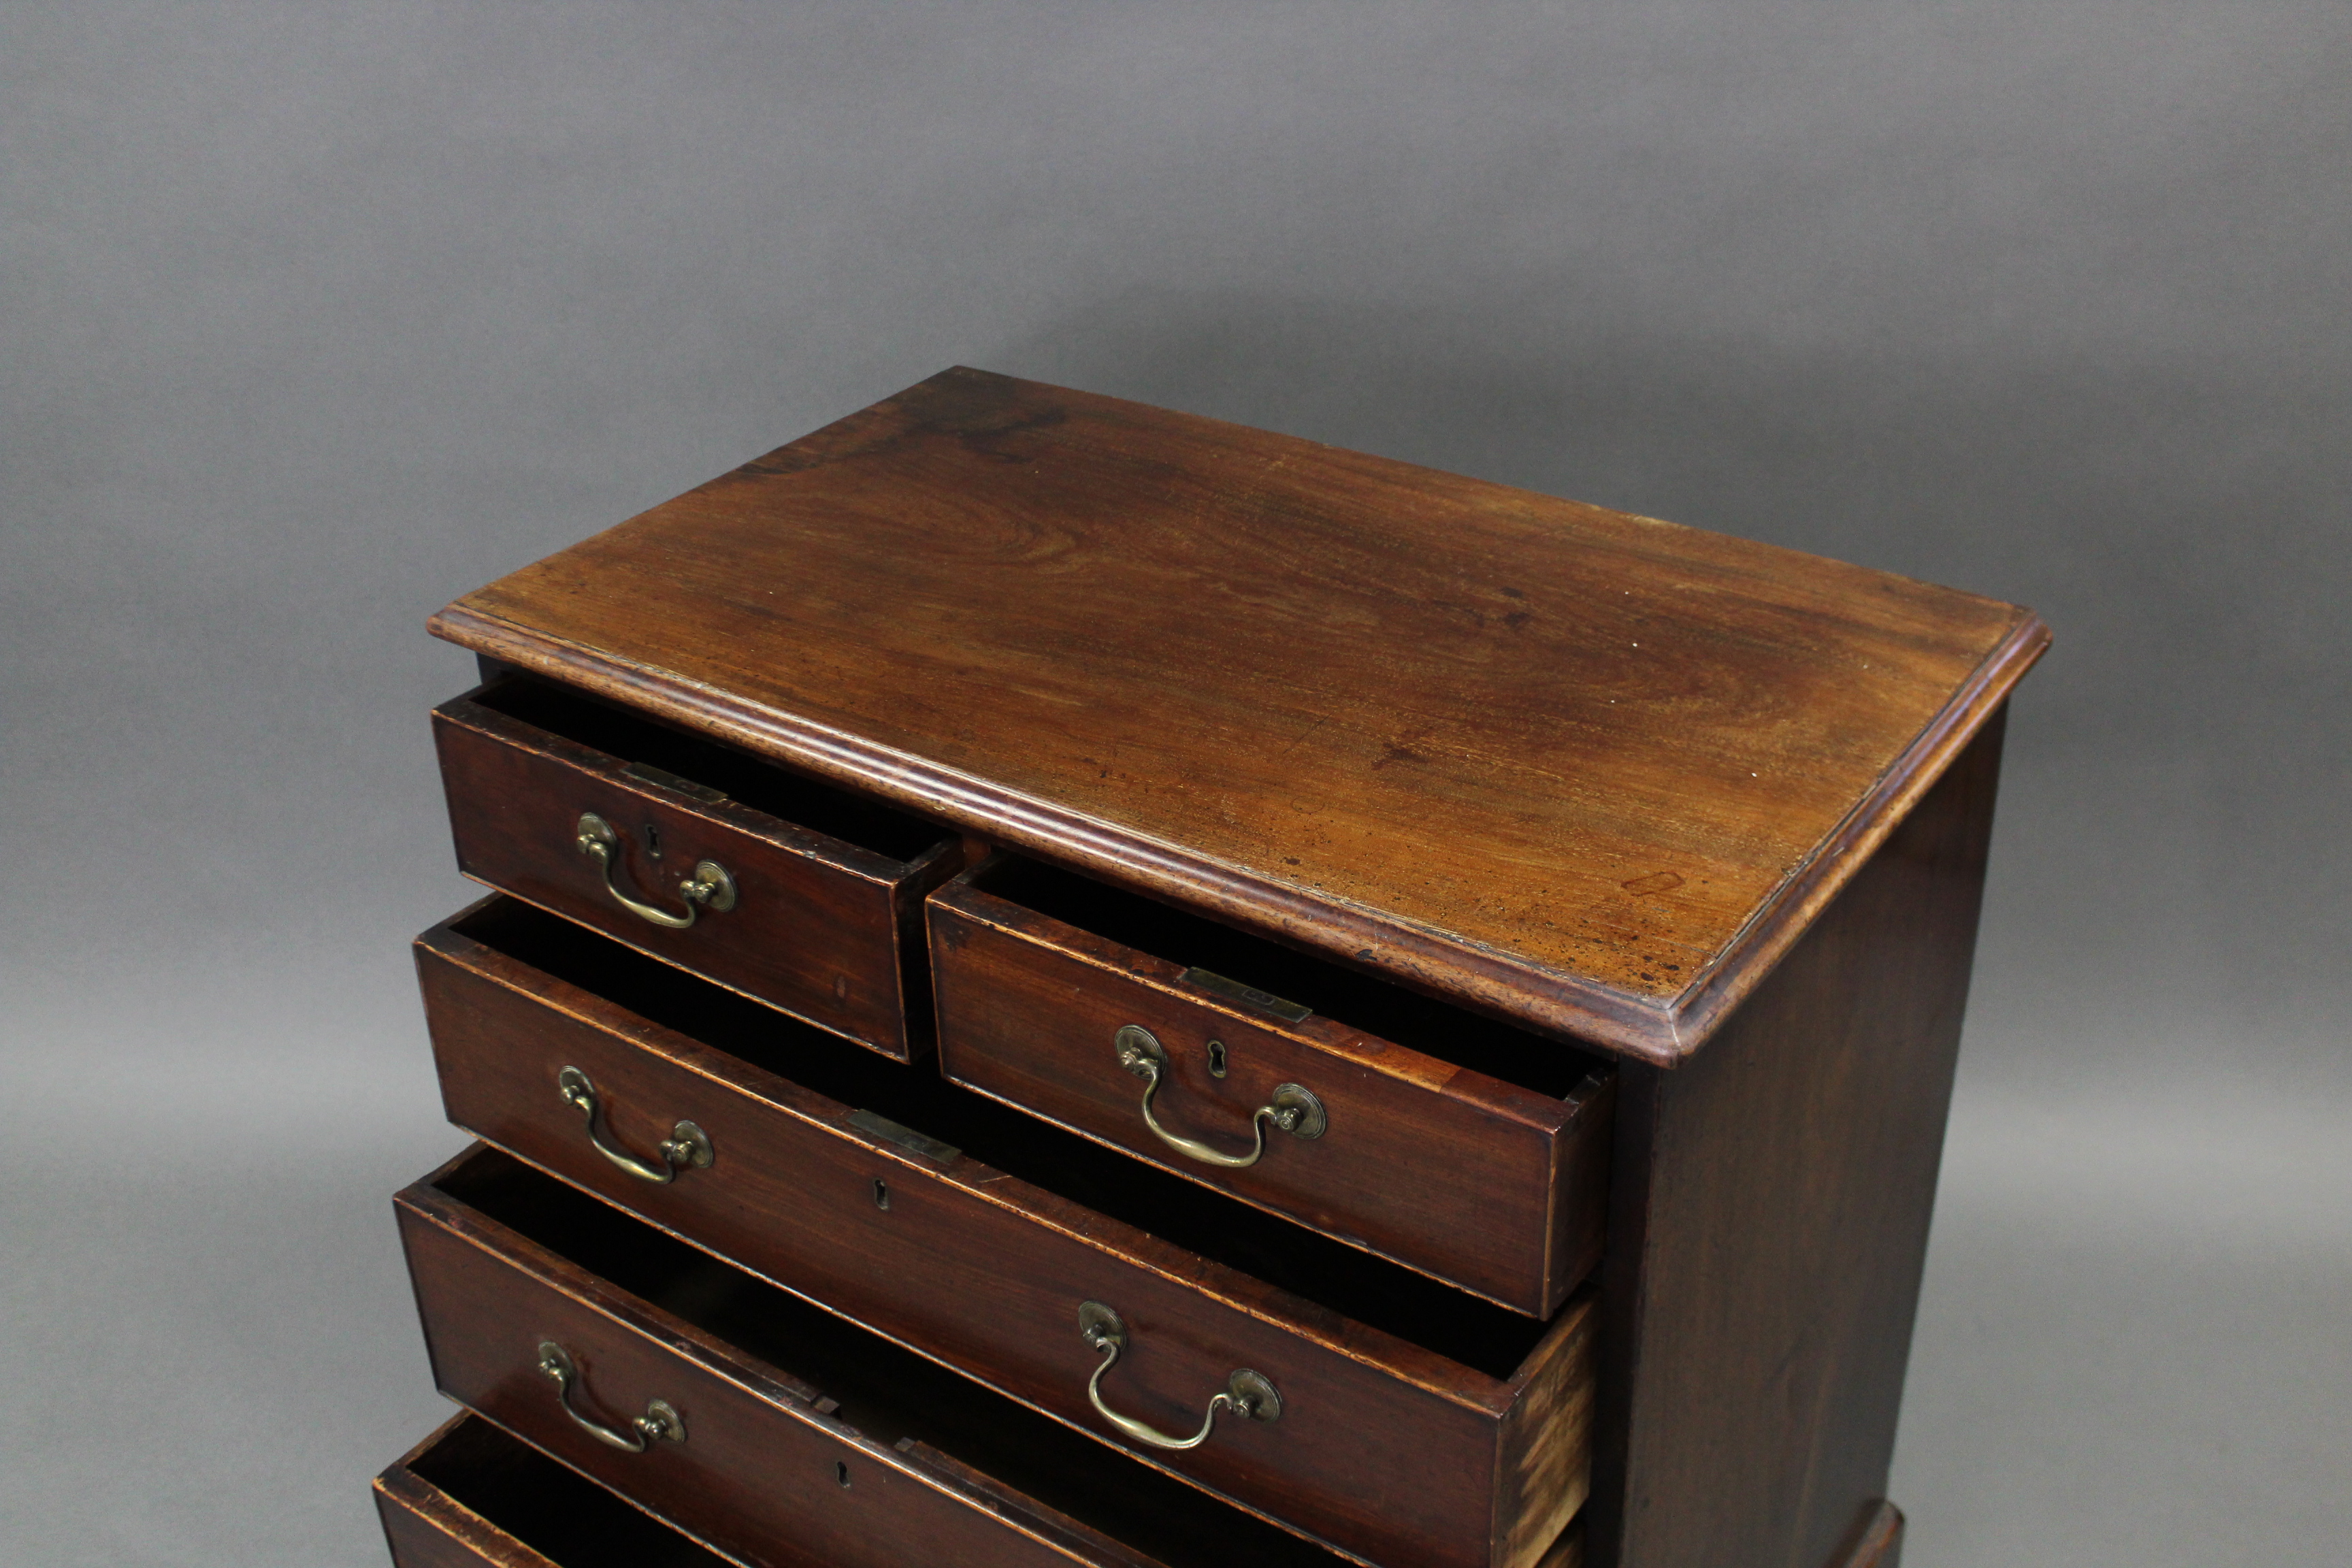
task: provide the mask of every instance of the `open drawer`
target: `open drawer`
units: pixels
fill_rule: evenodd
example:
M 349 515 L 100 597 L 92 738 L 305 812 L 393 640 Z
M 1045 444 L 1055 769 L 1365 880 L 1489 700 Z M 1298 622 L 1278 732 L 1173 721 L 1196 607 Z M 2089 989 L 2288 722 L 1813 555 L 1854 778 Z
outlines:
M 1604 1222 L 1614 1075 L 1601 1059 L 1175 909 L 1034 861 L 1000 856 L 944 885 L 929 898 L 929 917 L 941 1069 L 950 1079 L 1150 1163 L 1535 1317 L 1549 1317 L 1598 1260 Z
M 1548 1323 L 1518 1315 L 1199 1187 L 945 1082 L 855 1050 L 536 910 L 499 898 L 419 939 L 420 973 L 449 1116 L 488 1141 L 763 1277 L 1147 1463 L 1386 1568 L 1530 1568 L 1550 1551 L 1585 1496 L 1593 1375 L 1591 1297 L 1580 1295 Z
M 378 1477 L 374 1484 L 376 1505 L 395 1568 L 467 1568 L 487 1563 L 500 1568 L 740 1568 L 740 1560 L 717 1553 L 670 1525 L 643 1511 L 478 1416 L 462 1412 Z M 780 1568 L 822 1568 L 815 1561 L 779 1551 L 770 1556 Z
M 1117 1455 L 496 1151 L 478 1145 L 395 1199 L 436 1380 L 445 1394 L 534 1447 L 744 1563 L 889 1568 L 903 1564 L 1088 1564 L 1107 1568 L 1342 1568 L 1344 1559 Z M 428 1477 L 466 1468 L 427 1464 Z
M 959 840 L 937 826 L 545 681 L 511 675 L 436 709 L 434 726 L 459 867 L 466 875 L 600 931 L 646 952 L 902 1060 L 929 1048 L 919 910 L 923 895 L 959 866 Z

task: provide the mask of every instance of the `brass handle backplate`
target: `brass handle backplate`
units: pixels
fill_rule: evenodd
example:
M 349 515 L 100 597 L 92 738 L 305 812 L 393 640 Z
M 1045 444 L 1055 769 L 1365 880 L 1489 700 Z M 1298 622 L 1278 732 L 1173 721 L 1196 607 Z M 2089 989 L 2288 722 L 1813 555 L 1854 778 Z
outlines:
M 656 1184 L 669 1184 L 683 1169 L 709 1167 L 715 1161 L 715 1149 L 707 1134 L 694 1121 L 680 1120 L 675 1124 L 672 1136 L 658 1145 L 663 1163 L 656 1166 L 609 1143 L 600 1129 L 601 1100 L 588 1074 L 573 1066 L 565 1066 L 558 1075 L 558 1090 L 563 1102 L 583 1113 L 589 1140 L 597 1152 L 616 1166 L 643 1180 Z
M 1245 1154 L 1225 1154 L 1207 1143 L 1170 1131 L 1155 1117 L 1155 1100 L 1169 1075 L 1167 1051 L 1154 1035 L 1140 1025 L 1129 1024 L 1116 1031 L 1113 1044 L 1119 1067 L 1146 1081 L 1139 1109 L 1146 1125 L 1164 1144 L 1198 1162 L 1225 1168 L 1247 1168 L 1265 1156 L 1268 1124 L 1301 1140 L 1319 1139 L 1328 1128 L 1326 1110 L 1315 1095 L 1296 1082 L 1277 1085 L 1268 1102 L 1253 1112 L 1254 1147 Z
M 576 826 L 576 845 L 583 856 L 599 865 L 606 891 L 620 906 L 650 923 L 668 929 L 683 930 L 694 925 L 702 909 L 722 913 L 735 907 L 738 889 L 730 873 L 716 861 L 706 859 L 697 862 L 692 877 L 679 883 L 678 891 L 687 902 L 684 914 L 674 914 L 624 891 L 614 879 L 621 853 L 621 836 L 606 819 L 591 811 L 581 816 Z
M 1079 1326 L 1086 1343 L 1103 1356 L 1087 1387 L 1092 1407 L 1124 1436 L 1152 1447 L 1183 1451 L 1201 1447 L 1212 1435 L 1219 1413 L 1229 1410 L 1247 1420 L 1270 1424 L 1280 1418 L 1284 1403 L 1272 1383 L 1255 1371 L 1240 1368 L 1231 1373 L 1226 1388 L 1210 1397 L 1200 1429 L 1187 1438 L 1169 1436 L 1142 1422 L 1113 1411 L 1104 1403 L 1099 1387 L 1104 1376 L 1118 1360 L 1128 1342 L 1128 1331 L 1116 1310 L 1099 1300 L 1087 1300 L 1078 1309 Z
M 572 1403 L 573 1391 L 580 1382 L 577 1367 L 568 1350 L 554 1341 L 543 1341 L 538 1347 L 540 1370 L 557 1384 L 560 1404 L 575 1424 L 606 1444 L 631 1453 L 644 1453 L 652 1442 L 665 1440 L 682 1444 L 688 1439 L 685 1426 L 677 1411 L 665 1400 L 651 1400 L 644 1415 L 631 1419 L 625 1429 L 608 1426 L 583 1414 Z

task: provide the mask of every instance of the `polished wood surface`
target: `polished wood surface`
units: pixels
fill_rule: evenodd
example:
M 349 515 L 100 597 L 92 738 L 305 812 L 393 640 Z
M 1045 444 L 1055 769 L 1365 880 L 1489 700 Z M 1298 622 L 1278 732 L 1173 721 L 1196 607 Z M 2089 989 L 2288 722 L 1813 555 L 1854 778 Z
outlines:
M 986 839 L 1041 854 L 1528 1022 L 1662 1064 L 1686 1058 L 1762 978 L 1959 750 L 2048 641 L 2030 612 L 1869 570 L 1216 422 L 968 370 L 951 370 L 455 603 L 433 620 L 437 636 L 886 797 Z
M 1594 1568 L 1688 1568 L 1734 1563 L 1817 1568 L 1841 1563 L 1880 1524 L 1968 985 L 2003 729 L 1999 714 L 1699 1059 L 1672 1073 L 1630 1065 L 1621 1079 L 1616 1170 L 1603 1289 L 1601 1415 L 1587 1544 Z
M 1612 1099 L 1609 1076 L 1571 1069 L 1565 1095 L 1548 1095 L 1421 1052 L 1319 1013 L 1293 1021 L 1185 978 L 1192 966 L 1080 929 L 990 891 L 976 870 L 940 889 L 928 904 L 940 1066 L 950 1079 L 1145 1159 L 1173 1173 L 1240 1197 L 1521 1311 L 1548 1319 L 1597 1260 L 1604 1207 Z M 1329 1129 L 1313 1141 L 1269 1131 L 1263 1158 L 1244 1170 L 1207 1165 L 1168 1148 L 1141 1120 L 1142 1083 L 1119 1065 L 1112 1038 L 1129 1023 L 1148 1028 L 1170 1055 L 1154 1112 L 1171 1131 L 1235 1153 L 1248 1150 L 1253 1115 L 1284 1082 L 1305 1085 L 1325 1107 Z M 1232 979 L 1281 990 L 1278 973 L 1219 957 Z M 1213 1074 L 1207 1046 L 1214 1040 L 1223 1076 Z
M 378 1478 L 373 1489 L 394 1568 L 740 1568 L 738 1561 L 712 1551 L 470 1414 L 459 1414 Z M 822 1564 L 789 1555 L 774 1555 L 778 1568 L 825 1568 Z
M 929 1010 L 919 926 L 921 897 L 960 864 L 956 841 L 938 834 L 911 863 L 809 829 L 682 779 L 676 787 L 626 770 L 642 759 L 613 755 L 499 710 L 497 687 L 442 705 L 433 719 L 459 867 L 466 875 L 602 931 L 618 940 L 902 1059 L 929 1046 L 927 1024 L 908 1031 L 908 996 Z M 633 896 L 675 914 L 688 908 L 677 887 L 705 857 L 725 867 L 738 885 L 734 909 L 700 911 L 688 930 L 663 929 L 618 906 L 605 888 L 603 870 L 577 848 L 577 821 L 589 810 L 605 817 L 622 839 L 615 882 Z
M 1391 1568 L 1529 1568 L 1585 1495 L 1591 1405 L 1590 1300 L 1574 1300 L 1546 1328 L 1417 1279 L 1314 1237 L 940 1083 L 818 1038 L 796 1044 L 758 1026 L 729 1025 L 734 1051 L 768 1051 L 796 1075 L 832 1074 L 856 1100 L 829 1096 L 638 1014 L 466 932 L 471 923 L 507 946 L 600 943 L 547 922 L 499 935 L 496 905 L 425 934 L 417 959 L 450 1118 L 509 1151 L 1135 1457 Z M 1212 1441 L 1184 1455 L 1124 1445 L 1089 1407 L 1085 1391 L 1098 1357 L 1078 1334 L 1077 1306 L 1092 1299 L 1115 1307 L 1134 1338 L 1105 1388 L 1115 1407 L 1170 1432 L 1189 1432 L 1235 1367 L 1271 1377 L 1286 1402 L 1279 1423 L 1221 1422 Z M 609 1136 L 642 1155 L 682 1117 L 701 1126 L 718 1152 L 714 1164 L 657 1186 L 624 1173 L 589 1148 L 581 1118 L 554 1090 L 565 1066 L 584 1069 L 609 1105 Z M 1060 1184 L 1052 1190 L 865 1116 L 861 1106 L 967 1143 L 983 1138 Z M 1171 1234 L 1322 1282 L 1313 1300 L 1163 1237 Z M 574 976 L 608 990 L 635 983 L 615 956 L 572 958 Z M 725 1022 L 719 993 L 681 978 L 679 1008 L 699 1005 L 706 1030 Z M 1097 1207 L 1123 1190 L 1158 1235 Z M 1402 1318 L 1392 1332 L 1348 1310 Z M 1454 1358 L 1465 1352 L 1505 1359 L 1483 1368 Z

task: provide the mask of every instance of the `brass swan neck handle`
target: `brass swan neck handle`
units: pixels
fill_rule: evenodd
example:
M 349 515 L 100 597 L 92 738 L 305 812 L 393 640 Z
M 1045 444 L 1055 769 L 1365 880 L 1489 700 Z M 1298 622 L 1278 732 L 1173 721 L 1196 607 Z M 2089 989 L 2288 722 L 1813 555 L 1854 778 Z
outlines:
M 674 1407 L 661 1399 L 650 1400 L 645 1415 L 632 1418 L 625 1427 L 611 1427 L 582 1413 L 573 1403 L 573 1394 L 581 1380 L 577 1367 L 570 1352 L 559 1342 L 542 1341 L 538 1347 L 540 1371 L 556 1383 L 559 1403 L 575 1424 L 605 1444 L 630 1453 L 644 1453 L 654 1441 L 686 1442 L 685 1424 Z
M 1082 1338 L 1103 1356 L 1089 1381 L 1087 1393 L 1092 1407 L 1123 1435 L 1143 1445 L 1164 1450 L 1187 1450 L 1198 1447 L 1212 1436 L 1219 1414 L 1229 1411 L 1248 1421 L 1270 1424 L 1279 1419 L 1283 1407 L 1281 1396 L 1268 1379 L 1247 1368 L 1232 1372 L 1226 1388 L 1210 1397 L 1200 1429 L 1188 1437 L 1173 1436 L 1108 1407 L 1099 1390 L 1104 1375 L 1117 1363 L 1128 1342 L 1128 1330 L 1117 1311 L 1103 1302 L 1088 1300 L 1078 1310 Z
M 675 1124 L 672 1135 L 658 1146 L 662 1163 L 657 1166 L 608 1142 L 600 1127 L 602 1100 L 588 1074 L 574 1066 L 565 1066 L 558 1075 L 558 1091 L 562 1102 L 582 1112 L 592 1146 L 609 1162 L 641 1180 L 658 1184 L 672 1183 L 684 1169 L 709 1167 L 715 1161 L 715 1150 L 708 1135 L 694 1121 L 680 1120 Z
M 1208 1143 L 1173 1132 L 1161 1124 L 1155 1114 L 1155 1101 L 1170 1074 L 1166 1049 L 1150 1031 L 1139 1025 L 1129 1024 L 1116 1031 L 1113 1043 L 1119 1067 L 1146 1082 L 1139 1108 L 1146 1126 L 1161 1142 L 1195 1162 L 1236 1170 L 1253 1166 L 1265 1156 L 1268 1125 L 1304 1141 L 1320 1138 L 1328 1128 L 1328 1117 L 1318 1098 L 1297 1083 L 1277 1085 L 1267 1103 L 1252 1113 L 1253 1147 L 1244 1154 L 1225 1153 Z
M 730 873 L 715 860 L 704 859 L 696 864 L 693 876 L 678 884 L 678 891 L 687 903 L 684 914 L 674 914 L 623 890 L 614 879 L 620 854 L 620 835 L 608 821 L 594 812 L 583 813 L 576 825 L 576 845 L 581 853 L 600 867 L 606 893 L 619 905 L 647 922 L 667 929 L 681 930 L 692 927 L 702 909 L 722 913 L 735 907 L 738 890 Z

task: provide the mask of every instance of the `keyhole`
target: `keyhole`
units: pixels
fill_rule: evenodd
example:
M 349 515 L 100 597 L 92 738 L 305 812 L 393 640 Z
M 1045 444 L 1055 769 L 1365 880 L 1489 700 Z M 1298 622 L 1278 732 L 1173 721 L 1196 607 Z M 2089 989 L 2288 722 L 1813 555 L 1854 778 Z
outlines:
M 1214 1078 L 1222 1079 L 1227 1076 L 1227 1058 L 1226 1047 L 1221 1040 L 1212 1039 L 1207 1044 L 1207 1053 L 1210 1073 Z
M 848 1467 L 845 1461 L 836 1461 L 835 1468 L 837 1484 L 845 1489 L 851 1488 L 851 1479 Z
M 648 856 L 656 861 L 663 856 L 658 827 L 651 823 L 646 823 L 642 829 L 643 840 Z
M 874 1199 L 877 1208 L 887 1212 L 890 1206 L 889 1191 L 884 1179 L 877 1178 L 872 1183 Z

